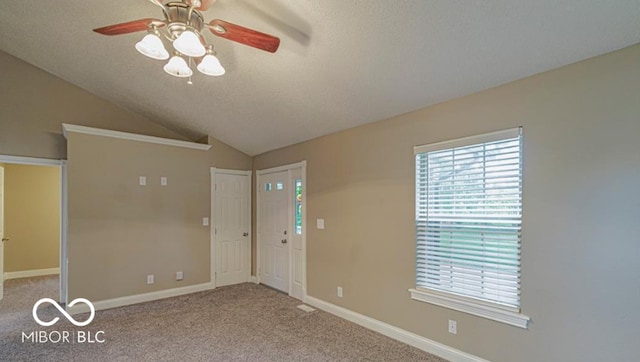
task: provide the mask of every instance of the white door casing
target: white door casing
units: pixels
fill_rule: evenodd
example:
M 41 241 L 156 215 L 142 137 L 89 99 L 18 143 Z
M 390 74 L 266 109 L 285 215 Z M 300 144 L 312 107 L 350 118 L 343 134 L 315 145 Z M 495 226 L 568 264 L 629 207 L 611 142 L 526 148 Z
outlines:
M 60 224 L 60 282 L 59 280 L 60 288 L 60 303 L 67 303 L 68 299 L 68 286 L 67 282 L 68 278 L 68 262 L 69 264 L 67 249 L 67 238 L 68 222 L 67 213 L 68 201 L 67 196 L 68 192 L 67 185 L 67 160 L 61 160 L 60 167 L 61 187 Z
M 4 198 L 4 168 L 0 165 L 0 301 L 3 297 L 4 268 L 3 262 L 4 260 Z
M 66 160 L 55 160 L 40 158 L 24 157 L 18 156 L 0 155 L 0 162 L 7 164 L 32 165 L 35 166 L 57 166 L 60 170 L 61 180 L 60 231 L 60 290 L 59 301 L 62 305 L 67 303 L 68 289 L 68 265 L 69 263 L 67 255 L 67 228 L 68 224 L 67 205 L 67 173 Z M 0 282 L 4 279 L 2 262 L 4 257 L 0 253 Z M 0 205 L 4 206 L 4 201 Z M 5 214 L 2 210 L 1 214 Z
M 306 184 L 305 180 L 306 168 L 306 161 L 264 170 L 257 171 L 256 185 L 257 205 L 257 278 L 259 282 L 286 292 L 291 296 L 302 300 L 306 294 Z M 296 186 L 299 187 L 300 195 L 296 195 Z M 299 218 L 296 223 L 296 210 Z M 286 239 L 286 243 L 281 242 Z
M 212 168 L 212 220 L 211 224 L 212 232 L 212 281 L 216 287 L 241 283 L 249 281 L 251 268 L 251 171 L 245 171 L 225 170 Z

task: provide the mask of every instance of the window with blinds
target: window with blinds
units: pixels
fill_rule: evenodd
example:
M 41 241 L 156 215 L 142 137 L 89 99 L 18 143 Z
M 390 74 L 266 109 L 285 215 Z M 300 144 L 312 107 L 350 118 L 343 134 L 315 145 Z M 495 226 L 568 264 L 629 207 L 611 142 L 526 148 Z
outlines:
M 417 288 L 435 290 L 498 304 L 503 308 L 520 310 L 520 261 L 522 194 L 522 150 L 521 129 L 517 128 L 483 135 L 429 145 L 415 147 L 416 169 L 416 194 Z

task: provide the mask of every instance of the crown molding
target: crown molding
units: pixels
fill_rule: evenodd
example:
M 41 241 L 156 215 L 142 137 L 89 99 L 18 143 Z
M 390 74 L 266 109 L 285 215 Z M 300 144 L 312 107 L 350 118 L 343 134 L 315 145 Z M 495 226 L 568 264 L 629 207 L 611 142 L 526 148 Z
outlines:
M 142 142 L 166 145 L 192 149 L 201 150 L 210 150 L 211 145 L 197 143 L 172 139 L 137 134 L 89 127 L 62 123 L 63 133 L 66 139 L 69 133 L 77 133 L 121 139 Z
M 20 156 L 0 155 L 0 163 L 15 164 L 25 165 L 46 166 L 58 166 L 62 165 L 65 160 L 58 160 L 42 158 L 26 157 Z

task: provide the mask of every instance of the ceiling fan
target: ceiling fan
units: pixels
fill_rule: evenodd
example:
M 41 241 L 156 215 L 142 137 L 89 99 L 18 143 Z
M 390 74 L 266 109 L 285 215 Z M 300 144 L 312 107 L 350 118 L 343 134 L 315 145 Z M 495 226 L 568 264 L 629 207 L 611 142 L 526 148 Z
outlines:
M 233 41 L 275 54 L 281 41 L 277 37 L 218 19 L 206 23 L 201 11 L 205 11 L 217 0 L 172 0 L 163 4 L 163 0 L 146 0 L 161 8 L 165 19 L 146 18 L 94 29 L 95 32 L 105 35 L 119 35 L 147 30 L 148 34 L 135 46 L 139 52 L 153 59 L 165 60 L 170 58 L 170 54 L 164 46 L 162 38 L 172 43 L 175 50 L 168 63 L 163 68 L 168 74 L 178 77 L 189 77 L 189 83 L 193 72 L 190 67 L 193 62 L 197 63 L 197 69 L 204 74 L 214 76 L 224 75 L 225 71 L 217 57 L 213 45 L 207 44 L 202 32 L 203 28 L 208 28 L 212 34 Z

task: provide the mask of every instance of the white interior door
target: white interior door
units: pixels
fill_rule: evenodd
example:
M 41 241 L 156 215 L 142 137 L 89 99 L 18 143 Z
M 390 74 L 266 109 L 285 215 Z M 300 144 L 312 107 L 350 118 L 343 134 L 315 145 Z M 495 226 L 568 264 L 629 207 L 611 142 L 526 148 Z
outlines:
M 289 246 L 288 242 L 290 237 L 288 228 L 289 224 L 288 206 L 290 189 L 288 171 L 283 171 L 262 175 L 259 179 L 258 191 L 259 203 L 258 237 L 260 241 L 260 282 L 277 289 L 289 293 Z
M 214 169 L 213 216 L 215 259 L 215 286 L 222 286 L 243 283 L 249 281 L 251 269 L 251 205 L 250 201 L 251 185 L 251 171 L 243 172 Z
M 3 262 L 4 260 L 4 244 L 5 240 L 4 235 L 4 168 L 0 165 L 0 301 L 3 297 L 4 268 Z

